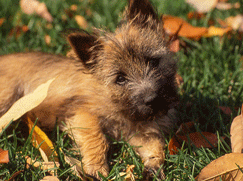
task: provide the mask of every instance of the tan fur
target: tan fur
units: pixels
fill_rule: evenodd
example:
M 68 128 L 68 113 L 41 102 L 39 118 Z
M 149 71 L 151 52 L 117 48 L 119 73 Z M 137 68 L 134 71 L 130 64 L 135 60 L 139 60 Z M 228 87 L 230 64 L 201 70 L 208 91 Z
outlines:
M 176 62 L 166 46 L 164 39 L 162 24 L 153 9 L 148 0 L 130 0 L 123 24 L 113 33 L 106 32 L 102 35 L 90 35 L 83 31 L 70 33 L 67 37 L 72 49 L 66 57 L 39 52 L 22 53 L 0 56 L 0 116 L 4 114 L 17 99 L 33 91 L 39 85 L 54 77 L 57 77 L 49 89 L 47 98 L 37 107 L 27 114 L 33 119 L 38 118 L 38 125 L 46 129 L 52 129 L 57 121 L 63 130 L 67 130 L 74 138 L 81 151 L 83 164 L 85 173 L 99 178 L 98 171 L 106 177 L 109 172 L 107 161 L 108 142 L 105 135 L 118 139 L 124 139 L 134 146 L 135 151 L 140 155 L 147 169 L 156 172 L 164 162 L 164 136 L 173 126 L 172 120 L 168 118 L 167 112 L 177 100 L 175 81 L 176 67 Z M 159 177 L 164 178 L 162 170 Z M 63 126 L 62 122 L 66 123 L 67 127 Z

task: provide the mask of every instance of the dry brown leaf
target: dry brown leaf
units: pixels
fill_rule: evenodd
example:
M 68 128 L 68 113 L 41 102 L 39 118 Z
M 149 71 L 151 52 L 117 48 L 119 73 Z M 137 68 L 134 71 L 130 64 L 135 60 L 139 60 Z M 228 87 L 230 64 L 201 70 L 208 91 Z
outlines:
M 170 41 L 169 47 L 170 51 L 174 52 L 178 52 L 180 49 L 180 43 L 179 39 L 177 39 L 175 40 L 171 42 Z
M 59 179 L 55 176 L 45 176 L 44 178 L 39 181 L 59 181 Z
M 192 18 L 197 19 L 201 19 L 205 17 L 206 15 L 202 13 L 196 12 L 190 12 L 187 14 L 187 18 L 190 19 L 194 19 Z
M 0 131 L 2 131 L 4 127 L 10 123 L 12 119 L 14 121 L 18 119 L 26 113 L 38 106 L 42 101 L 46 98 L 48 90 L 50 85 L 55 79 L 55 78 L 52 79 L 47 81 L 46 83 L 42 84 L 35 89 L 32 93 L 26 95 L 15 102 L 12 106 L 0 119 Z
M 224 28 L 220 28 L 212 26 L 211 26 L 208 28 L 208 32 L 202 36 L 207 37 L 218 36 L 222 36 L 232 30 L 232 28 L 230 27 Z
M 47 162 L 48 162 L 49 159 L 53 154 L 55 161 L 58 161 L 57 154 L 55 150 L 54 152 L 54 147 L 51 141 L 45 133 L 37 126 L 35 126 L 32 135 L 32 141 L 33 145 L 37 148 L 39 148 L 41 154 L 44 161 Z M 29 128 L 29 131 L 30 133 L 33 128 L 34 124 L 30 119 L 29 116 L 25 121 Z
M 26 167 L 29 168 L 29 165 L 31 165 L 35 167 L 42 167 L 40 168 L 44 171 L 48 171 L 48 173 L 51 173 L 49 174 L 54 175 L 55 170 L 57 170 L 58 169 L 60 165 L 59 162 L 39 162 L 35 160 L 33 160 L 29 157 L 27 156 L 25 157 L 27 165 Z
M 31 14 L 35 13 L 48 21 L 51 22 L 53 21 L 53 17 L 51 15 L 48 11 L 46 6 L 45 3 L 40 3 L 39 1 L 35 0 L 20 0 L 20 6 L 22 11 L 27 14 Z
M 120 172 L 119 175 L 121 177 L 125 176 L 123 180 L 126 181 L 135 181 L 136 180 L 134 175 L 133 172 L 133 171 L 135 167 L 135 165 L 128 165 L 127 170 L 126 168 L 126 172 Z M 114 177 L 109 180 L 117 180 L 117 178 L 115 175 Z
M 243 15 L 238 15 L 234 17 L 232 17 L 232 16 L 225 19 L 226 24 L 231 27 L 235 30 L 237 30 L 242 26 L 243 22 Z
M 217 3 L 216 8 L 222 10 L 228 10 L 234 8 L 238 9 L 239 7 L 240 9 L 240 3 L 238 2 L 234 3 L 234 4 L 222 2 L 218 2 L 220 3 Z
M 171 155 L 173 155 L 177 153 L 179 147 L 180 149 L 184 140 L 187 144 L 193 145 L 198 148 L 203 147 L 207 148 L 211 148 L 217 145 L 218 141 L 218 137 L 213 133 L 207 132 L 193 132 L 193 130 L 195 130 L 194 122 L 189 122 L 181 124 L 176 133 L 171 139 L 168 145 L 168 148 Z
M 47 45 L 50 45 L 51 41 L 51 37 L 49 35 L 45 35 L 45 41 Z
M 0 18 L 0 26 L 3 26 L 1 25 L 5 22 L 5 18 Z
M 0 148 L 0 164 L 4 163 L 8 163 L 9 161 L 9 157 L 8 150 L 4 150 Z
M 13 36 L 17 37 L 15 38 L 21 37 L 19 36 L 23 34 L 21 33 L 25 33 L 29 30 L 28 26 L 24 25 L 22 26 L 16 26 L 13 28 L 11 30 L 9 34 L 10 37 Z
M 83 170 L 81 161 L 78 160 L 74 158 L 66 156 L 63 152 L 64 156 L 64 158 L 65 162 L 69 164 L 70 165 L 72 170 L 73 170 L 75 175 L 82 179 L 84 178 L 79 174 L 84 172 L 83 171 Z
M 184 82 L 183 78 L 178 74 L 175 75 L 176 82 L 178 87 L 180 87 Z
M 169 153 L 170 155 L 174 155 L 177 154 L 178 150 L 179 147 L 180 149 L 181 145 L 180 146 L 179 142 L 176 137 L 177 136 L 173 136 L 170 140 L 168 145 Z
M 198 12 L 203 13 L 209 12 L 210 10 L 214 9 L 216 5 L 218 2 L 218 0 L 186 0 L 186 2 L 194 7 Z
M 231 125 L 230 131 L 231 137 L 231 144 L 232 152 L 235 153 L 243 153 L 243 106 L 242 104 L 241 113 L 239 116 L 235 117 Z
M 214 181 L 222 179 L 222 180 L 235 181 L 242 181 L 243 179 L 243 174 L 241 170 L 239 168 L 243 169 L 243 154 L 239 153 L 229 153 L 231 154 L 227 154 L 213 161 L 204 168 L 202 169 L 200 173 L 197 177 L 197 181 Z
M 74 4 L 70 6 L 70 9 L 73 11 L 77 11 L 77 9 L 78 9 L 76 4 Z
M 219 106 L 219 108 L 223 113 L 227 115 L 231 115 L 232 114 L 232 110 L 228 107 L 223 106 Z
M 80 28 L 85 29 L 88 27 L 88 24 L 86 20 L 83 16 L 77 15 L 76 14 L 75 19 Z
M 185 135 L 192 132 L 191 129 L 195 127 L 195 125 L 194 121 L 192 121 L 190 122 L 182 123 L 179 127 L 176 133 L 176 135 Z
M 197 39 L 201 37 L 207 32 L 207 28 L 203 27 L 195 27 L 191 25 L 184 20 L 178 17 L 176 17 L 169 15 L 164 15 L 163 18 L 164 28 L 166 32 L 170 35 L 176 34 L 175 33 L 180 29 L 177 35 L 189 38 L 193 38 Z

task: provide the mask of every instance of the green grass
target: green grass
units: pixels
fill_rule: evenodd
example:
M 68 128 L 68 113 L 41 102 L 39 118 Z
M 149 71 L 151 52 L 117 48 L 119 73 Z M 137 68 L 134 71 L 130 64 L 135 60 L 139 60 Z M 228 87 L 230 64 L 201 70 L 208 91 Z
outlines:
M 179 110 L 179 122 L 194 121 L 198 123 L 197 130 L 202 131 L 209 131 L 226 137 L 225 141 L 218 143 L 218 147 L 213 149 L 203 148 L 196 148 L 185 144 L 177 155 L 170 155 L 167 147 L 165 168 L 166 180 L 193 180 L 200 170 L 213 160 L 231 151 L 229 139 L 230 137 L 229 131 L 230 125 L 233 119 L 239 112 L 234 107 L 239 107 L 243 101 L 243 67 L 240 61 L 243 53 L 242 41 L 239 37 L 239 34 L 236 32 L 230 36 L 203 38 L 197 41 L 181 38 L 186 44 L 178 54 L 179 60 L 179 74 L 184 78 L 184 83 L 180 90 L 180 94 L 181 104 Z M 0 29 L 0 55 L 31 50 L 49 52 L 57 54 L 65 54 L 69 47 L 62 35 L 62 31 L 71 28 L 79 28 L 74 18 L 75 15 L 81 15 L 85 17 L 89 23 L 88 32 L 94 26 L 99 28 L 101 27 L 113 31 L 118 23 L 120 19 L 122 11 L 126 5 L 126 1 L 116 0 L 95 0 L 94 2 L 86 0 L 59 0 L 53 1 L 43 0 L 54 18 L 52 25 L 41 18 L 34 15 L 29 16 L 22 13 L 17 1 L 0 0 L 0 16 L 6 19 Z M 30 169 L 26 169 L 26 165 L 25 156 L 27 155 L 38 160 L 42 160 L 39 151 L 30 144 L 30 136 L 23 136 L 23 131 L 19 128 L 18 124 L 14 124 L 8 132 L 4 132 L 0 139 L 0 147 L 9 151 L 10 163 L 0 165 L 0 179 L 7 180 L 17 172 L 23 170 L 15 179 L 18 180 L 38 180 L 44 177 L 47 173 L 38 168 L 31 167 Z M 195 26 L 208 26 L 208 21 L 213 20 L 219 25 L 216 21 L 217 18 L 223 19 L 243 12 L 243 3 L 240 9 L 224 11 L 214 10 L 207 14 L 206 18 L 199 20 L 187 20 L 187 13 L 194 9 L 181 0 L 174 2 L 170 0 L 153 0 L 153 4 L 157 7 L 159 14 L 164 13 L 178 16 L 183 18 Z M 119 173 L 125 171 L 128 164 L 136 166 L 134 172 L 138 179 L 142 180 L 143 176 L 142 172 L 144 168 L 140 159 L 132 150 L 130 146 L 125 141 L 116 142 L 114 141 L 112 145 L 114 152 L 109 155 L 109 160 L 111 172 L 108 178 L 116 177 L 119 181 Z M 69 150 L 72 146 L 70 140 L 65 133 L 58 132 L 58 127 L 51 135 L 56 147 L 57 152 L 61 147 L 65 154 L 72 156 L 76 154 Z M 78 179 L 72 172 L 69 165 L 65 163 L 63 154 L 58 151 L 58 155 L 61 165 L 56 174 L 59 176 L 60 180 L 76 180 Z M 16 39 L 15 35 L 9 36 L 10 32 L 17 26 L 22 26 L 26 24 L 30 30 L 26 33 L 22 33 Z M 217 106 L 229 106 L 233 111 L 232 115 L 225 115 Z M 69 8 L 72 4 L 76 4 L 79 9 L 75 12 L 70 12 Z M 51 44 L 47 45 L 44 38 L 48 34 L 51 38 Z M 192 106 L 187 107 L 188 103 Z M 87 10 L 91 11 L 90 15 Z M 229 2 L 237 2 L 235 0 Z M 66 20 L 62 20 L 64 16 Z

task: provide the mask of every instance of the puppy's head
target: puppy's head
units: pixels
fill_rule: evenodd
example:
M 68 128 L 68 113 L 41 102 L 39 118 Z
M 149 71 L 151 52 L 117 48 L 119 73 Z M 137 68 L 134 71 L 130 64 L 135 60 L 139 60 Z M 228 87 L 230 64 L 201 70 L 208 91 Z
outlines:
M 145 120 L 159 113 L 166 114 L 171 105 L 177 100 L 176 85 L 175 87 L 176 62 L 172 54 L 165 45 L 163 30 L 163 26 L 161 21 L 148 0 L 130 0 L 128 7 L 125 12 L 125 16 L 120 25 L 114 33 L 105 33 L 103 36 L 91 35 L 83 31 L 76 33 L 72 33 L 68 35 L 68 40 L 77 56 L 88 71 L 106 87 L 110 94 L 111 101 L 119 113 L 121 112 L 128 116 L 134 120 Z

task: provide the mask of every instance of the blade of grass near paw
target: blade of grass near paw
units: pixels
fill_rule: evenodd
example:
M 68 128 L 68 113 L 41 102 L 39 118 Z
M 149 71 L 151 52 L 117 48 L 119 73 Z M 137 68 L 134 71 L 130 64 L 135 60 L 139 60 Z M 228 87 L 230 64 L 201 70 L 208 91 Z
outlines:
M 14 120 L 14 121 L 18 119 L 26 113 L 36 107 L 46 98 L 48 90 L 50 85 L 55 79 L 55 78 L 48 80 L 46 83 L 42 84 L 35 89 L 32 93 L 28 94 L 25 96 L 16 101 L 12 106 L 0 119 L 0 131 L 2 131 L 5 126 L 12 120 Z

